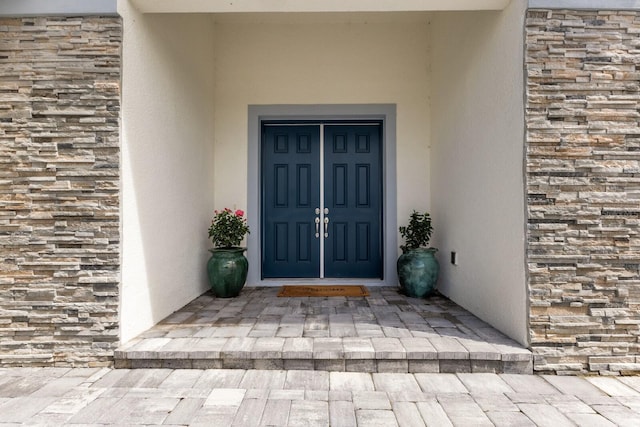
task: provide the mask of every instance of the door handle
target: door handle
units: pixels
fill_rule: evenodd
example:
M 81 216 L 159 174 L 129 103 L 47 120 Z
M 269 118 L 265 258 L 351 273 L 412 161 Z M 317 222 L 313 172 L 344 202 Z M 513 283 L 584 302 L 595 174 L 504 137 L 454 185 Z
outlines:
M 318 238 L 319 238 L 319 229 L 320 219 L 321 218 L 317 217 L 315 219 L 315 237 Z
M 324 236 L 325 238 L 328 237 L 328 228 L 329 218 L 325 216 L 324 221 Z

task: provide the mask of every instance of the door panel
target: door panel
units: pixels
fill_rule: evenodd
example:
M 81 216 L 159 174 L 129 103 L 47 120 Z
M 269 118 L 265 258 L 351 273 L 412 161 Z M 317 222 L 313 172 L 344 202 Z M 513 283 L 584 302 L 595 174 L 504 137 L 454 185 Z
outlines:
M 319 278 L 323 269 L 325 278 L 383 278 L 382 221 L 382 159 L 381 124 L 361 125 L 264 125 L 262 143 L 262 278 Z M 324 207 L 329 210 L 325 216 L 316 214 L 316 208 L 321 207 L 320 194 L 324 194 Z M 323 223 L 316 228 L 316 218 L 328 219 L 326 237 Z M 324 129 L 324 141 L 320 141 L 321 129 Z M 321 181 L 321 166 L 325 181 Z
M 325 176 L 325 205 L 329 210 L 329 233 L 325 240 L 325 278 L 382 278 L 382 209 L 381 125 L 326 125 L 324 129 L 325 142 L 324 146 Z
M 274 126 L 263 127 L 262 158 L 262 172 L 263 176 L 262 189 L 262 278 L 309 278 L 320 277 L 320 257 L 318 240 L 315 236 L 315 208 L 320 206 L 320 129 L 318 125 L 302 126 Z

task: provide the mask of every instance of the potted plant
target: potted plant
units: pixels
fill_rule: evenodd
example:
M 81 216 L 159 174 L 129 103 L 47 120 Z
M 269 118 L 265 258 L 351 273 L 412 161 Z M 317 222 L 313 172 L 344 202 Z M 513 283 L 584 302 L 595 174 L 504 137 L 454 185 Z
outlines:
M 233 210 L 226 208 L 221 211 L 216 210 L 208 232 L 215 248 L 209 250 L 212 254 L 207 265 L 207 270 L 210 284 L 213 291 L 217 297 L 226 298 L 238 296 L 246 281 L 248 268 L 248 262 L 243 252 L 247 249 L 239 246 L 245 235 L 249 233 L 246 219 L 242 210 L 231 211 Z
M 427 248 L 433 229 L 429 213 L 419 213 L 414 210 L 410 217 L 409 225 L 399 227 L 400 234 L 405 239 L 405 244 L 400 246 L 403 252 L 397 262 L 397 269 L 401 291 L 407 296 L 420 298 L 431 294 L 435 291 L 439 270 L 439 265 L 435 255 L 437 248 Z

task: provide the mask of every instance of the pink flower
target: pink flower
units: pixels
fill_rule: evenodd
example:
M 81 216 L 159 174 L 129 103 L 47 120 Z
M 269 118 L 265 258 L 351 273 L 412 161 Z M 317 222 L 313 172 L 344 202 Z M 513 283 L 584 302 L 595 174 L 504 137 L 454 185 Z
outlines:
M 226 208 L 214 211 L 215 215 L 208 230 L 208 234 L 212 241 L 215 247 L 237 247 L 241 242 L 245 235 L 249 233 L 249 229 L 247 221 L 244 217 L 245 211 L 239 209 L 235 209 Z
M 220 212 L 218 210 L 214 210 L 214 214 L 216 215 Z

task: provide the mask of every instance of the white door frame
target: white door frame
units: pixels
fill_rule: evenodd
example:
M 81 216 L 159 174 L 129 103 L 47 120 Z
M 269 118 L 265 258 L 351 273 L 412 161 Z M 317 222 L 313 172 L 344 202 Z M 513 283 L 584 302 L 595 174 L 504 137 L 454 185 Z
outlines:
M 398 249 L 397 234 L 396 141 L 396 104 L 365 104 L 361 105 L 349 104 L 347 105 L 249 105 L 248 110 L 248 193 L 247 208 L 248 224 L 251 231 L 247 239 L 247 256 L 249 263 L 248 286 L 278 286 L 284 283 L 334 283 L 338 282 L 343 283 L 355 282 L 371 286 L 397 286 L 396 262 Z M 260 166 L 261 123 L 267 120 L 311 120 L 315 121 L 336 120 L 382 120 L 383 130 L 383 239 L 384 255 L 382 280 L 374 279 L 261 279 L 260 224 L 261 171 Z

